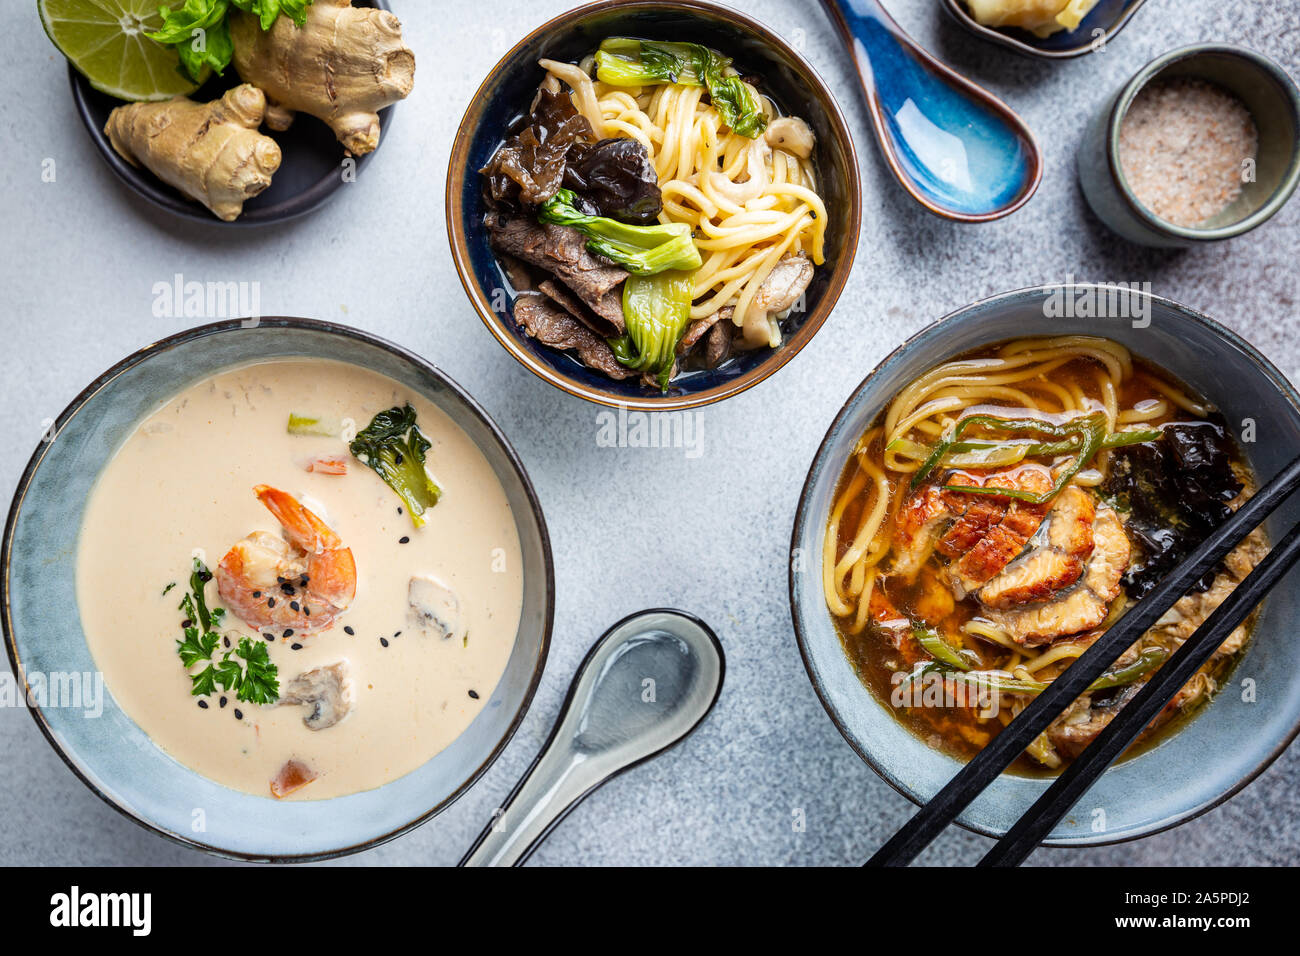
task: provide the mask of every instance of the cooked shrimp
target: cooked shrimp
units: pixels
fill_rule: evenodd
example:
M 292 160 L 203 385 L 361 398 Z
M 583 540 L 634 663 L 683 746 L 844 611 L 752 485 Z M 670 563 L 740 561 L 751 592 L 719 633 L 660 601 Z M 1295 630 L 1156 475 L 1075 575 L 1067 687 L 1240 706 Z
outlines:
M 262 484 L 253 489 L 259 500 L 269 509 L 283 527 L 284 539 L 265 531 L 255 531 L 233 546 L 220 562 L 216 572 L 219 594 L 229 609 L 252 628 L 310 634 L 330 626 L 349 606 L 356 589 L 356 568 L 351 551 L 328 525 L 290 494 Z

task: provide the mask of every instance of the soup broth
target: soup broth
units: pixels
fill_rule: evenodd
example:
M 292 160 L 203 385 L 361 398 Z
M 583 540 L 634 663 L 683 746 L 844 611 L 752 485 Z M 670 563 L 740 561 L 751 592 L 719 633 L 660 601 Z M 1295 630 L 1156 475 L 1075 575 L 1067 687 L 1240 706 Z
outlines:
M 504 490 L 482 453 L 444 413 L 397 382 L 359 367 L 319 360 L 276 360 L 222 372 L 178 393 L 136 428 L 106 465 L 87 504 L 77 558 L 77 593 L 86 640 L 116 702 L 168 755 L 214 781 L 250 793 L 291 798 L 322 799 L 378 787 L 419 767 L 457 739 L 490 698 L 512 651 L 522 607 L 521 546 Z M 261 614 L 327 613 L 330 598 L 347 604 L 329 625 L 314 631 L 244 621 L 257 615 L 227 600 L 223 570 L 235 545 L 251 533 L 274 553 L 287 533 L 270 505 L 300 504 L 337 536 L 339 546 L 303 559 L 321 581 L 304 571 L 244 595 Z M 428 441 L 427 467 L 443 494 L 416 528 L 403 502 L 376 472 L 351 455 L 342 434 L 365 426 L 377 412 L 409 403 Z M 244 638 L 265 649 L 278 675 L 279 704 L 241 700 L 234 687 L 203 693 L 194 676 L 238 650 Z M 178 652 L 188 613 L 180 607 L 196 556 L 217 580 L 200 585 L 209 606 L 223 613 L 211 656 L 187 667 Z M 436 630 L 416 616 L 417 580 L 458 606 L 454 634 Z M 326 594 L 325 562 L 346 547 L 354 570 L 354 596 Z M 287 422 L 308 413 L 318 422 L 334 422 L 335 434 L 291 434 Z M 265 486 L 288 497 L 259 499 L 253 488 Z M 332 559 L 333 575 L 346 577 L 346 562 Z
M 981 748 L 1254 490 L 1255 478 L 1220 415 L 1172 377 L 1107 340 L 1076 336 L 1004 343 L 959 357 L 910 384 L 868 429 L 842 474 L 827 532 L 824 573 L 827 600 L 845 651 L 864 684 L 904 725 L 936 748 L 965 760 Z M 1029 773 L 1059 769 L 1083 749 L 1268 550 L 1258 530 L 1134 646 L 1030 748 L 1015 769 Z M 1210 698 L 1247 643 L 1250 622 L 1235 632 L 1147 732 L 1175 725 Z

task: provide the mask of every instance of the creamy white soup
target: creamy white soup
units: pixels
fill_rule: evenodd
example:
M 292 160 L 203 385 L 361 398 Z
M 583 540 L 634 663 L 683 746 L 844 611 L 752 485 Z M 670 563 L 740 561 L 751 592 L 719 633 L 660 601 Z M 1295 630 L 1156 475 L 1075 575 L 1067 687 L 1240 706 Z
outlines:
M 520 543 L 505 493 L 482 453 L 445 414 L 394 380 L 354 366 L 319 360 L 275 360 L 226 371 L 182 391 L 139 425 L 105 466 L 87 505 L 77 557 L 77 595 L 86 639 L 113 697 L 146 734 L 177 761 L 226 786 L 270 798 L 323 799 L 378 787 L 415 769 L 449 745 L 482 709 L 506 667 L 521 614 L 522 582 Z M 402 497 L 349 448 L 349 439 L 378 413 L 410 403 L 419 432 L 429 441 L 424 470 L 441 494 L 417 528 Z M 224 610 L 209 630 L 179 603 L 192 592 L 190 575 L 196 556 L 212 575 L 201 587 L 208 608 Z M 198 639 L 189 642 L 190 664 L 182 658 L 185 624 Z

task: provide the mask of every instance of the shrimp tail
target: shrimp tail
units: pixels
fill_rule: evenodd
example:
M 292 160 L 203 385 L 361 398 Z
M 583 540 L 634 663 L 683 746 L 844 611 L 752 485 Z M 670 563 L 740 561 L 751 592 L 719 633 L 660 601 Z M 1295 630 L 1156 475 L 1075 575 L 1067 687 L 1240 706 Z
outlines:
M 334 531 L 313 512 L 288 493 L 264 484 L 258 484 L 253 490 L 260 501 L 267 507 L 280 523 L 291 543 L 309 554 L 318 554 L 341 547 L 342 541 Z

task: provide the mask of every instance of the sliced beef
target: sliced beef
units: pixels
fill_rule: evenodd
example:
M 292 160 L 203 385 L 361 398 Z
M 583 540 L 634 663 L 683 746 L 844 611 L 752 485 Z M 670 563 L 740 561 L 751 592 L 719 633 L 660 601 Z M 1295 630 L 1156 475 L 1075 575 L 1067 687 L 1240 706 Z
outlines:
M 704 343 L 704 361 L 706 368 L 715 369 L 722 365 L 731 355 L 733 344 L 733 337 L 729 322 L 721 322 L 714 325 L 707 333 Z
M 620 305 L 617 315 L 617 323 L 606 316 L 599 315 L 577 297 L 564 285 L 553 279 L 545 279 L 536 288 L 557 305 L 582 322 L 603 338 L 607 338 L 621 335 L 627 330 Z
M 560 280 L 597 315 L 621 329 L 623 321 L 621 295 L 616 291 L 629 273 L 602 257 L 593 255 L 587 250 L 585 237 L 575 228 L 550 224 L 540 224 L 525 217 L 507 217 L 493 213 L 486 217 L 493 247 L 500 253 L 514 256 L 548 272 Z
M 679 356 L 683 356 L 693 349 L 706 335 L 713 327 L 724 320 L 729 324 L 734 312 L 734 307 L 727 306 L 704 318 L 695 320 L 689 323 L 685 332 L 676 347 L 676 351 Z
M 574 351 L 585 365 L 617 380 L 629 378 L 637 373 L 619 364 L 612 350 L 604 340 L 571 314 L 538 293 L 522 293 L 515 299 L 513 310 L 515 321 L 525 334 L 552 348 Z

